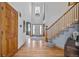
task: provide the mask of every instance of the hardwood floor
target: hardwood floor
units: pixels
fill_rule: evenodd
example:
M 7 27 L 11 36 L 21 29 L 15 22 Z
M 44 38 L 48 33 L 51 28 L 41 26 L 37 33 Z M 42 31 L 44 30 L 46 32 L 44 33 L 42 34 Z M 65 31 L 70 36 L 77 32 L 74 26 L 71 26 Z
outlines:
M 34 37 L 32 38 L 30 38 L 26 39 L 26 44 L 13 56 L 16 57 L 53 57 L 60 56 L 64 56 L 64 51 L 62 49 L 55 47 L 48 47 L 46 41 L 45 43 L 44 38 L 40 38 Z

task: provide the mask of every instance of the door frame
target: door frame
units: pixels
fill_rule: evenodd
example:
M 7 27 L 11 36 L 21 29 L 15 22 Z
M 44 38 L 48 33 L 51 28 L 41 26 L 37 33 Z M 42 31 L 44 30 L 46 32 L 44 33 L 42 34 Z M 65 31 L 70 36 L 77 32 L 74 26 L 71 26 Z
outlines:
M 43 36 L 44 32 L 43 28 L 42 28 L 42 33 L 43 31 L 42 35 L 33 35 L 33 25 L 40 25 L 38 26 L 42 25 L 42 27 L 43 27 L 43 24 L 31 24 L 31 35 L 34 36 Z

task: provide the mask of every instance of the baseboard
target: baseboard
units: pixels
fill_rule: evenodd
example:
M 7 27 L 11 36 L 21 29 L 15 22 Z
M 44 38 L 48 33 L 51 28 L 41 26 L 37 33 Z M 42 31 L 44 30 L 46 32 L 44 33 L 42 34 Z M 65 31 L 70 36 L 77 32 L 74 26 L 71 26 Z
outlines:
M 18 49 L 17 50 L 14 55 L 11 56 L 13 56 L 23 47 L 26 43 L 25 41 L 24 44 Z
M 19 51 L 26 43 L 25 41 L 24 44 L 17 50 Z
M 60 47 L 56 45 L 55 44 L 56 47 L 62 50 L 63 50 L 65 49 Z

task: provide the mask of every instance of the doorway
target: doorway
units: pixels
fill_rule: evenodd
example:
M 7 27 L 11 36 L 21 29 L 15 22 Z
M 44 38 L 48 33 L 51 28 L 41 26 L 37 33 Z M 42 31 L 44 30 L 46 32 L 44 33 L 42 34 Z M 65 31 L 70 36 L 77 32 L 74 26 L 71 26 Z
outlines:
M 32 24 L 32 36 L 43 36 L 43 25 L 41 24 Z
M 31 23 L 30 22 L 26 22 L 26 35 L 30 35 L 31 29 Z

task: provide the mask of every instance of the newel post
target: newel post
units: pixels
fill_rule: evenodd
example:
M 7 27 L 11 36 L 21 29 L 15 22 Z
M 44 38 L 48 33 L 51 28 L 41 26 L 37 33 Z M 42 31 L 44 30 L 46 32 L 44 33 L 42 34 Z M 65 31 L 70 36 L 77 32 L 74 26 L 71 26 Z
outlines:
M 47 27 L 49 26 L 46 26 L 46 36 L 45 34 L 46 38 L 45 36 L 46 42 L 48 42 L 48 38 Z

